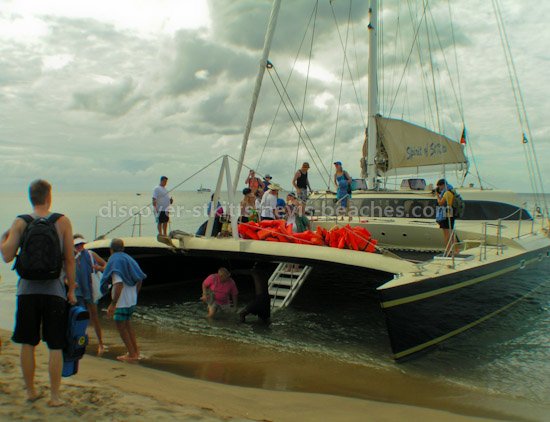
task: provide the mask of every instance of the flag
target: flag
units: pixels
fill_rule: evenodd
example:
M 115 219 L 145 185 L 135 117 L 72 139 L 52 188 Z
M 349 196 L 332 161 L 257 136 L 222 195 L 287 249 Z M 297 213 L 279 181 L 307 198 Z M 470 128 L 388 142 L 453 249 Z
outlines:
M 462 145 L 466 145 L 466 129 L 464 126 L 463 130 L 460 140 L 460 144 Z

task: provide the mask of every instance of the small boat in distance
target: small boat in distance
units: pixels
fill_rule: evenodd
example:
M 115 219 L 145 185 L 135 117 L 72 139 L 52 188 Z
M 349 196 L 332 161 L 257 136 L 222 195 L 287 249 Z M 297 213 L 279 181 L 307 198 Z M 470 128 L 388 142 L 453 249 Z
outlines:
M 197 192 L 201 193 L 210 192 L 211 192 L 211 189 L 209 188 L 203 188 L 202 184 L 197 190 Z

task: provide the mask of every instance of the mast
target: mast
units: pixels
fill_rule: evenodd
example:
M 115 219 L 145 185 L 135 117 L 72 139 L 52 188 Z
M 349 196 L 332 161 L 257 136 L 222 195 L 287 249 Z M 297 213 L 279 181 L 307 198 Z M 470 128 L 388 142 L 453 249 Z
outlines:
M 377 73 L 378 69 L 377 27 L 378 17 L 378 0 L 371 0 L 369 11 L 370 22 L 368 26 L 369 32 L 369 50 L 368 73 L 368 129 L 367 152 L 367 181 L 369 189 L 375 189 L 378 187 L 377 180 L 377 174 L 375 160 L 377 153 L 377 130 L 375 117 L 378 113 L 378 77 Z
M 264 41 L 264 45 L 261 59 L 260 61 L 259 72 L 257 76 L 252 98 L 252 102 L 250 106 L 246 125 L 243 137 L 240 155 L 238 162 L 233 185 L 233 191 L 236 192 L 238 187 L 249 137 L 259 94 L 268 60 L 269 53 L 273 36 L 275 29 L 279 12 L 281 0 L 274 0 Z

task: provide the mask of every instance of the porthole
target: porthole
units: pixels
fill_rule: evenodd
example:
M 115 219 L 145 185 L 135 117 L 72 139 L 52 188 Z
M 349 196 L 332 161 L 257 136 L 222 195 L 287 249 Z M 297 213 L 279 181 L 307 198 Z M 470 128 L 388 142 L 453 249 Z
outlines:
M 407 237 L 407 233 L 403 233 L 402 235 L 403 237 Z
M 384 236 L 387 234 L 385 232 L 381 232 L 381 235 Z M 550 251 L 549 252 L 550 254 Z

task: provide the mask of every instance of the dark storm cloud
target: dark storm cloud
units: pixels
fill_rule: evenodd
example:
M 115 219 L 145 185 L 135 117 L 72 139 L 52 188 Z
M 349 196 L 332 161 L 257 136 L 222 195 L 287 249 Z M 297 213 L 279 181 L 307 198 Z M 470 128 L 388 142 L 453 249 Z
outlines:
M 205 39 L 194 31 L 179 31 L 175 37 L 174 46 L 174 56 L 168 64 L 166 71 L 167 94 L 174 95 L 187 94 L 199 89 L 205 89 L 215 84 L 218 78 L 223 75 L 227 78 L 226 83 L 233 83 L 243 78 L 249 77 L 254 74 L 258 62 L 258 58 L 245 52 L 226 47 Z
M 95 112 L 115 117 L 123 115 L 130 111 L 134 106 L 145 98 L 136 93 L 136 83 L 130 76 L 111 84 L 106 84 L 97 88 L 89 90 L 85 92 L 74 92 L 71 109 Z

